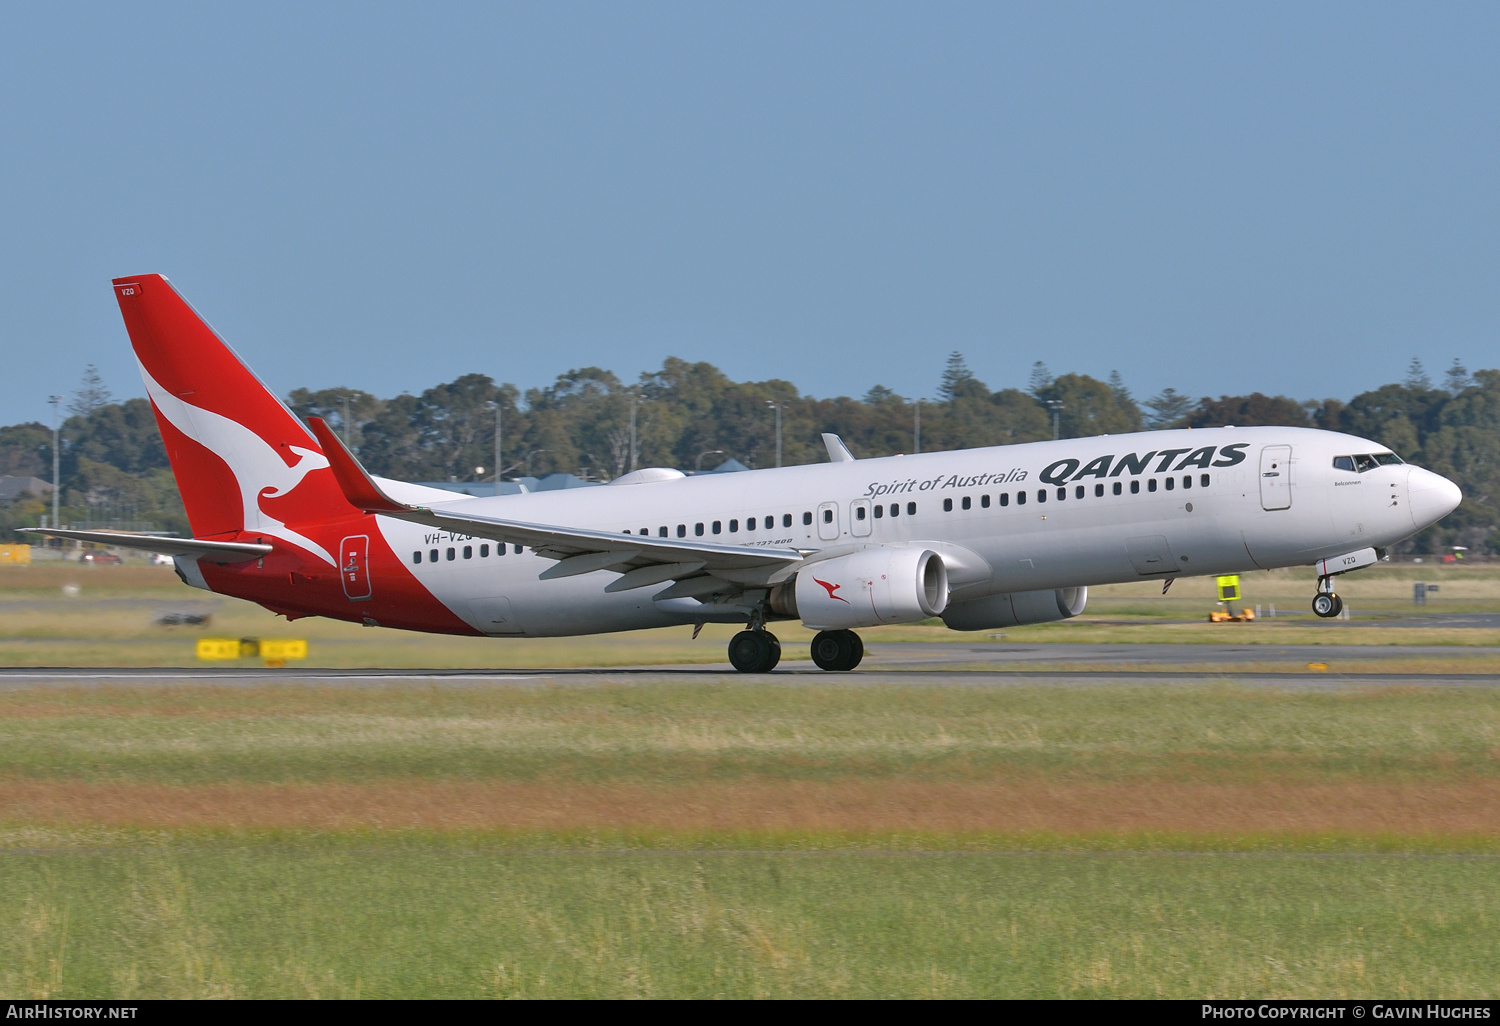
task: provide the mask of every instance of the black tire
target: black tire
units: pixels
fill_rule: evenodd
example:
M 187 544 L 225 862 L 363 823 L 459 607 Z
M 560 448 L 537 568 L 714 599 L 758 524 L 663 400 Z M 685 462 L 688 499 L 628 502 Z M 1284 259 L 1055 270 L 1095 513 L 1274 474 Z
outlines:
M 1319 618 L 1332 618 L 1337 616 L 1342 609 L 1342 603 L 1336 593 L 1318 593 L 1312 601 L 1312 609 Z
M 822 669 L 828 671 L 848 671 L 858 665 L 863 655 L 863 645 L 858 635 L 849 630 L 821 631 L 811 642 L 811 653 L 813 661 Z
M 767 631 L 760 631 L 767 643 L 767 658 L 764 668 L 759 672 L 769 672 L 777 666 L 781 657 L 782 651 L 779 639 Z
M 728 647 L 729 658 L 736 671 L 748 673 L 767 673 L 777 665 L 781 654 L 779 641 L 770 632 L 746 630 L 734 635 Z
M 864 649 L 862 641 L 859 635 L 852 631 L 848 631 L 847 633 L 851 641 L 852 653 L 845 670 L 853 670 L 861 663 L 864 653 Z

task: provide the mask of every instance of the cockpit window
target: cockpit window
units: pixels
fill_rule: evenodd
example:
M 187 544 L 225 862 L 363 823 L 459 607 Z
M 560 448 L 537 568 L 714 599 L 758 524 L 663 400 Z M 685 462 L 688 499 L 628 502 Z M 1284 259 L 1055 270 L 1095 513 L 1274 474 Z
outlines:
M 1393 453 L 1386 452 L 1374 454 L 1362 454 L 1350 456 L 1335 456 L 1332 461 L 1334 469 L 1363 473 L 1373 469 L 1378 466 L 1395 465 L 1402 465 L 1403 461 Z

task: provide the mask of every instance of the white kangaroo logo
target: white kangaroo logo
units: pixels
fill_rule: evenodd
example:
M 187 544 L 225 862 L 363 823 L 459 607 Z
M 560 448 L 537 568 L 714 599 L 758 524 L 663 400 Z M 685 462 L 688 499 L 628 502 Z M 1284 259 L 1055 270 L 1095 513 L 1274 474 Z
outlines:
M 274 447 L 249 428 L 229 418 L 185 402 L 159 385 L 141 364 L 141 373 L 150 397 L 158 410 L 173 426 L 217 455 L 229 466 L 240 488 L 245 530 L 278 537 L 313 552 L 333 567 L 335 560 L 324 548 L 263 512 L 259 505 L 260 497 L 274 498 L 284 496 L 296 488 L 309 472 L 330 466 L 327 458 L 317 451 L 294 445 L 288 447 L 301 458 L 289 468 Z

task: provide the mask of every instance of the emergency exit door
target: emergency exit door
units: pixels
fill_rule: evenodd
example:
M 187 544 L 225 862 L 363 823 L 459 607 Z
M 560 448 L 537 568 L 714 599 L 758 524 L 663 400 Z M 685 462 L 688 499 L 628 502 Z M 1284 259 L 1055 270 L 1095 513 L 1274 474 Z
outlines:
M 1291 480 L 1291 446 L 1267 446 L 1262 449 L 1260 467 L 1260 493 L 1264 510 L 1277 510 L 1290 508 L 1292 499 L 1290 490 Z
M 368 568 L 368 559 L 369 537 L 365 535 L 345 537 L 340 545 L 339 556 L 341 581 L 347 598 L 352 601 L 364 601 L 372 598 L 372 589 Z

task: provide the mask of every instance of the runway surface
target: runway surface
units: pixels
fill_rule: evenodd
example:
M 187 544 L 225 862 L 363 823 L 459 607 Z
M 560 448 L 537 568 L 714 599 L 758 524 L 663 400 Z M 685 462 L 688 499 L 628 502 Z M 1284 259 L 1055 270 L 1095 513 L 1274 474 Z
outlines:
M 774 681 L 804 683 L 962 685 L 989 686 L 1054 684 L 1183 684 L 1212 681 L 1303 687 L 1422 685 L 1500 687 L 1500 649 L 1453 646 L 1306 645 L 1036 644 L 870 643 L 863 665 L 852 674 L 820 671 L 790 646 L 782 664 L 769 676 L 741 676 L 726 664 L 522 669 L 351 669 L 228 667 L 150 668 L 0 668 L 0 688 L 102 684 L 212 684 L 226 686 L 256 686 L 270 683 L 369 686 L 421 683 L 454 686 L 675 682 Z M 1420 672 L 1411 668 L 1426 658 L 1466 664 L 1460 672 Z M 1401 668 L 1381 673 L 1378 663 L 1400 659 Z

